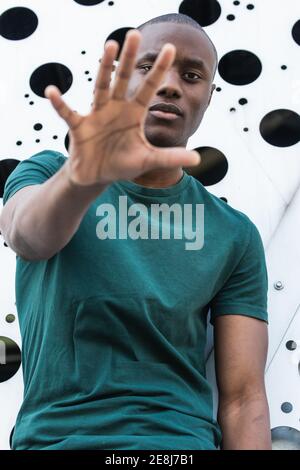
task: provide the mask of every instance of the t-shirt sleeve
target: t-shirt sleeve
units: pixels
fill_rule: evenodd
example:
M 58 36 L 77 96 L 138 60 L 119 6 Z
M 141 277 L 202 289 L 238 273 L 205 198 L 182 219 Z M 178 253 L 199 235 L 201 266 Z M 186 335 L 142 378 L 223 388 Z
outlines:
M 268 324 L 267 300 L 268 288 L 268 276 L 265 257 L 264 247 L 258 230 L 252 221 L 250 221 L 250 235 L 245 251 L 233 272 L 212 300 L 210 304 L 210 323 L 214 326 L 214 320 L 217 315 L 235 314 L 253 317 L 264 321 Z
M 50 150 L 45 150 L 36 154 L 27 159 L 20 162 L 12 172 L 7 179 L 4 187 L 3 200 L 3 206 L 11 196 L 23 187 L 36 184 L 41 184 L 54 175 L 61 167 L 67 159 L 64 155 L 58 152 Z

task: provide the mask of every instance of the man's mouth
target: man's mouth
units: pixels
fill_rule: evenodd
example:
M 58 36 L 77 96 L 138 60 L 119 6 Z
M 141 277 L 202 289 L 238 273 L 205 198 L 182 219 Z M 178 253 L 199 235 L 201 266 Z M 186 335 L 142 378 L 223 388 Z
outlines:
M 181 117 L 179 115 L 172 112 L 172 113 L 159 110 L 150 110 L 149 113 L 157 118 L 168 120 L 175 120 Z
M 183 114 L 182 110 L 179 106 L 174 103 L 164 102 L 154 103 L 149 109 L 149 112 L 155 117 L 160 119 L 169 120 L 175 120 L 183 116 Z

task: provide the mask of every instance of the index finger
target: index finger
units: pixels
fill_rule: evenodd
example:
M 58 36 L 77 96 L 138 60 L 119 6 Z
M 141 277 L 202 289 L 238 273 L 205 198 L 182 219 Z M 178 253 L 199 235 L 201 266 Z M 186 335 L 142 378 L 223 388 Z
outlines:
M 176 53 L 176 49 L 174 45 L 170 43 L 166 43 L 163 47 L 155 61 L 153 68 L 151 70 L 147 75 L 144 81 L 137 91 L 133 98 L 134 102 L 135 101 L 143 107 L 147 108 L 150 101 L 169 68 L 172 64 L 175 58 Z

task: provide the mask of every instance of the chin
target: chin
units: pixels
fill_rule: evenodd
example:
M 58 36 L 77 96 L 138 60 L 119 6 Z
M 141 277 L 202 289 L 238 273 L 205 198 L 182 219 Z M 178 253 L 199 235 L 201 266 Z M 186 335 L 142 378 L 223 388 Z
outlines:
M 145 135 L 147 139 L 153 146 L 162 147 L 171 147 L 178 146 L 176 136 L 165 133 L 167 132 L 152 131 L 149 129 L 145 131 Z

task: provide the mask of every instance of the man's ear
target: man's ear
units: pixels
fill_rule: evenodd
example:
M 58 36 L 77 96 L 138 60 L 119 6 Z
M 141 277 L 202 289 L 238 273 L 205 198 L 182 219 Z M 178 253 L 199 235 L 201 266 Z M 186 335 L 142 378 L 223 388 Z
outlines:
M 212 84 L 211 91 L 209 99 L 207 106 L 208 107 L 210 103 L 213 92 L 215 90 L 216 86 L 215 84 Z

